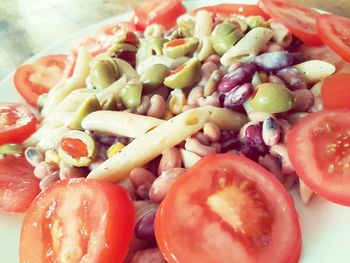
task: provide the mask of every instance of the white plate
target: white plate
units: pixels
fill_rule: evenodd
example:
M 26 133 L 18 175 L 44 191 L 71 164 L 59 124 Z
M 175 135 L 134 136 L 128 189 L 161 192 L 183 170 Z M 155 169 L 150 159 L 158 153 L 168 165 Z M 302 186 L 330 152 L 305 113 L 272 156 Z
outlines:
M 301 263 L 350 263 L 350 208 L 334 204 L 314 196 L 309 205 L 303 206 L 296 192 L 292 192 L 299 215 L 302 231 L 302 238 L 303 242 L 302 249 Z M 18 247 L 22 215 L 0 212 L 0 263 L 14 263 L 18 262 Z M 118 21 L 126 20 L 130 18 L 130 13 L 109 19 L 98 24 L 89 27 L 70 36 L 51 47 L 39 53 L 26 62 L 32 62 L 42 55 L 66 52 L 72 40 L 78 37 L 94 33 L 99 28 L 104 25 Z M 16 92 L 12 81 L 13 73 L 0 83 L 0 101 L 23 101 Z M 231 1 L 213 1 L 191 1 L 185 3 L 189 10 L 204 5 L 209 5 L 222 2 L 241 3 L 257 3 L 253 0 Z

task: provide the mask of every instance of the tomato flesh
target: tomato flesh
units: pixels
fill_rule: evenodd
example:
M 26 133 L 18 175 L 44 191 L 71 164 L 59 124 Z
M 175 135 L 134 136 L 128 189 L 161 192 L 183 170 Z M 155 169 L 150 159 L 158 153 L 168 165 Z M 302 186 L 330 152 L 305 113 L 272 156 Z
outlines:
M 133 231 L 134 211 L 132 201 L 127 192 L 122 188 L 111 183 L 80 178 L 55 182 L 38 195 L 28 210 L 22 226 L 20 245 L 20 262 L 97 262 L 122 262 L 127 254 Z
M 350 80 L 350 74 L 344 73 L 337 73 L 325 79 L 322 85 L 321 91 L 321 95 L 324 107 L 327 109 L 331 109 L 350 108 L 350 90 L 349 86 Z
M 185 40 L 183 39 L 177 39 L 170 41 L 165 44 L 166 47 L 174 47 L 185 44 Z
M 226 15 L 231 15 L 236 14 L 234 15 L 251 16 L 261 16 L 267 19 L 270 17 L 257 5 L 243 4 L 217 4 L 217 5 L 201 7 L 196 9 L 191 12 L 191 14 L 195 14 L 200 10 L 205 10 L 211 12 L 215 14 Z
M 79 158 L 84 157 L 88 156 L 88 148 L 86 144 L 82 141 L 80 139 L 74 138 L 63 138 L 61 141 L 61 146 L 63 150 L 73 158 L 76 159 L 81 159 Z
M 306 44 L 314 46 L 322 45 L 316 26 L 316 19 L 320 14 L 312 9 L 289 1 L 281 0 L 260 0 L 259 5 L 262 9 L 267 14 L 278 22 L 282 24 Z
M 37 121 L 33 114 L 23 105 L 15 103 L 0 103 L 0 144 L 13 143 L 20 143 L 34 132 L 36 128 Z
M 287 141 L 288 155 L 297 174 L 314 192 L 331 201 L 341 204 L 350 206 L 350 193 L 348 190 L 350 186 L 350 120 L 349 118 L 350 110 L 346 109 L 340 110 L 327 110 L 310 114 L 297 123 L 287 134 Z
M 24 212 L 29 206 L 32 201 L 40 191 L 39 186 L 39 180 L 35 177 L 33 172 L 34 168 L 27 162 L 25 158 L 21 156 L 8 155 L 5 157 L 0 159 L 0 209 L 8 211 L 17 212 Z
M 72 57 L 65 55 L 49 55 L 38 59 L 35 63 L 22 65 L 17 68 L 14 77 L 14 83 L 17 90 L 20 95 L 31 105 L 36 106 L 37 102 L 39 96 L 46 93 L 61 80 L 66 78 L 71 75 L 74 63 L 74 59 Z
M 114 39 L 112 35 L 98 34 L 96 35 L 87 37 L 75 40 L 71 45 L 71 50 L 76 57 L 78 53 L 80 48 L 84 48 L 94 57 L 102 53 L 107 51 L 112 45 Z
M 317 27 L 320 34 L 320 37 L 324 43 L 337 53 L 341 57 L 348 62 L 350 62 L 350 29 L 349 31 L 350 24 L 350 20 L 346 18 L 338 16 L 326 14 L 323 14 L 317 18 Z
M 287 192 L 274 176 L 258 165 L 244 157 L 231 154 L 216 154 L 205 157 L 177 179 L 159 208 L 155 220 L 155 232 L 158 245 L 169 263 L 187 262 L 190 257 L 192 263 L 203 262 L 209 263 L 220 262 L 297 262 L 300 255 L 301 239 L 298 218 L 291 198 Z
M 134 14 L 132 19 L 135 26 L 137 30 L 143 31 L 148 25 L 155 23 L 160 24 L 167 28 L 169 28 L 174 25 L 177 17 L 185 13 L 186 9 L 180 0 L 152 0 L 139 7 L 134 10 Z

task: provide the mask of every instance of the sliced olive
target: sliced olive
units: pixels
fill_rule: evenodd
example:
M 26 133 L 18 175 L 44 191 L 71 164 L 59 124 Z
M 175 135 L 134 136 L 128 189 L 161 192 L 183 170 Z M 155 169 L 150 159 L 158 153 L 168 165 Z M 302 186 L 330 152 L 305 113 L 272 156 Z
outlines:
M 279 84 L 271 83 L 264 83 L 257 86 L 255 92 L 252 97 L 249 104 L 254 111 L 257 111 L 271 113 L 278 113 L 285 112 L 289 110 L 294 107 L 295 101 L 294 94 L 290 90 Z
M 140 79 L 144 87 L 144 92 L 151 92 L 155 90 L 160 87 L 163 83 L 165 77 L 169 75 L 170 71 L 165 65 L 161 64 L 154 64 L 149 68 L 142 73 Z
M 64 133 L 61 138 L 58 149 L 58 154 L 61 161 L 68 165 L 80 167 L 87 166 L 95 159 L 98 153 L 98 148 L 94 140 L 91 136 L 84 132 L 75 130 L 71 130 Z
M 133 109 L 137 108 L 140 104 L 141 103 L 142 89 L 142 85 L 140 84 L 128 84 L 121 90 L 120 94 L 120 98 L 123 105 L 129 109 Z
M 220 55 L 222 55 L 227 51 L 236 43 L 243 37 L 243 36 L 242 32 L 238 26 L 233 24 L 227 23 L 223 23 L 216 25 L 211 35 L 214 50 Z
M 192 55 L 192 54 L 196 49 L 199 43 L 199 41 L 197 38 L 191 37 L 192 38 L 188 38 L 176 39 L 166 43 L 163 48 L 163 54 L 168 57 L 171 58 L 175 58 L 183 56 Z
M 200 61 L 196 58 L 191 58 L 193 59 L 188 60 L 185 64 L 176 69 L 172 74 L 165 78 L 164 83 L 166 86 L 175 89 L 182 89 L 190 86 L 200 80 L 201 76 L 201 65 Z
M 73 129 L 82 130 L 81 123 L 84 118 L 90 113 L 95 111 L 100 110 L 101 107 L 99 101 L 96 96 L 97 95 L 91 94 L 86 94 L 86 99 L 81 102 L 81 103 L 75 112 L 73 118 L 68 126 L 69 128 Z
M 115 82 L 118 77 L 118 69 L 116 65 L 113 60 L 114 59 L 102 59 L 96 61 L 91 65 L 90 76 L 91 81 L 93 85 L 99 89 L 103 89 L 106 88 L 114 82 Z
M 163 55 L 163 47 L 166 42 L 168 42 L 168 40 L 164 38 L 154 38 L 149 40 L 147 46 L 147 50 L 148 56 L 155 55 Z

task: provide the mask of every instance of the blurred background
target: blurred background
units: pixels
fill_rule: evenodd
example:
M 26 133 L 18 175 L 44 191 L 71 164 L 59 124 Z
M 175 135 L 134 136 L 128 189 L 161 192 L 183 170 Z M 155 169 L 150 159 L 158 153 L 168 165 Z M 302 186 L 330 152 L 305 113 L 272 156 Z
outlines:
M 108 18 L 131 10 L 147 0 L 0 0 L 0 81 L 20 64 L 33 55 L 60 40 L 70 34 L 78 30 Z M 350 0 L 293 0 L 296 2 L 321 9 L 344 16 L 350 17 Z

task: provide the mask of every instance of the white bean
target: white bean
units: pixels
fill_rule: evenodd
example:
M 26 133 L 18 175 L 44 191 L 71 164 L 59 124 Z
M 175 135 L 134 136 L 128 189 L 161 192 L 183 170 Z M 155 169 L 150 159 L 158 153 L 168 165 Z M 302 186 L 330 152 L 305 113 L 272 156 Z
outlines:
M 221 134 L 220 130 L 216 124 L 209 122 L 204 125 L 203 130 L 204 135 L 205 135 L 213 142 L 217 142 L 220 138 Z
M 194 153 L 202 157 L 212 154 L 216 152 L 216 150 L 214 147 L 208 146 L 202 144 L 196 139 L 192 138 L 188 138 L 187 140 L 186 138 L 185 149 Z
M 163 97 L 159 95 L 156 94 L 151 97 L 150 102 L 151 105 L 148 111 L 147 112 L 147 116 L 150 116 L 156 118 L 161 118 L 164 116 L 165 110 L 165 101 Z

